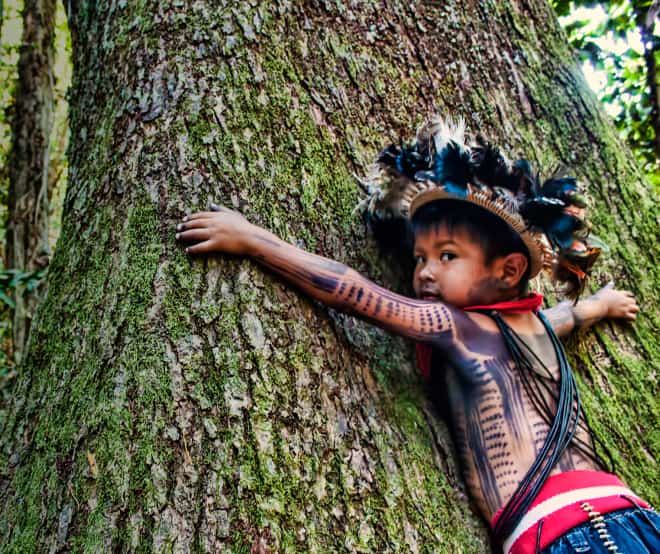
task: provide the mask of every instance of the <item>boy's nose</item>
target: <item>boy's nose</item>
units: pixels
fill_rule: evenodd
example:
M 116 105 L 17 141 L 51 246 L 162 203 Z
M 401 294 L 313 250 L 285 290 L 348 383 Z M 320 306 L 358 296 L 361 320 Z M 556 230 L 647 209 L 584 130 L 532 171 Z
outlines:
M 420 270 L 419 275 L 420 279 L 426 281 L 435 281 L 434 273 L 433 272 L 431 266 L 430 268 L 430 264 L 427 264 Z

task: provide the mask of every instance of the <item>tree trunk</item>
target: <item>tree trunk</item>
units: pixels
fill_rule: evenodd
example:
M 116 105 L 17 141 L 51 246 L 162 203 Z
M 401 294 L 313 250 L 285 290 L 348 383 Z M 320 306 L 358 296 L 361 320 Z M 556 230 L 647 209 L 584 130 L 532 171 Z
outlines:
M 52 126 L 54 75 L 53 77 L 55 0 L 26 0 L 23 11 L 23 35 L 18 65 L 18 82 L 16 94 L 15 112 L 12 123 L 12 146 L 9 169 L 8 217 L 6 239 L 6 267 L 27 272 L 43 269 L 48 263 L 48 221 L 49 143 Z M 30 324 L 37 301 L 37 296 L 17 289 L 12 323 L 14 356 L 19 363 L 28 336 Z
M 69 182 L 61 237 L 49 272 L 48 293 L 38 312 L 25 365 L 5 415 L 1 439 L 8 464 L 0 489 L 0 543 L 4 552 L 58 551 L 177 552 L 487 552 L 487 532 L 465 497 L 444 426 L 426 398 L 414 368 L 409 344 L 308 300 L 248 260 L 220 257 L 190 261 L 175 242 L 173 228 L 183 214 L 214 201 L 239 208 L 249 219 L 310 250 L 338 259 L 392 288 L 401 284 L 395 265 L 380 259 L 353 210 L 360 197 L 354 180 L 385 143 L 410 135 L 425 115 L 437 110 L 462 116 L 513 155 L 524 154 L 548 170 L 562 162 L 573 167 L 592 194 L 596 229 L 613 248 L 596 281 L 615 276 L 618 284 L 635 290 L 644 311 L 632 329 L 605 324 L 572 343 L 579 382 L 596 432 L 615 453 L 621 475 L 640 493 L 657 502 L 657 446 L 648 433 L 655 428 L 658 312 L 653 290 L 657 282 L 656 209 L 644 194 L 635 165 L 586 86 L 551 10 L 545 3 L 476 1 L 438 3 L 242 2 L 79 2 L 69 3 L 74 55 Z

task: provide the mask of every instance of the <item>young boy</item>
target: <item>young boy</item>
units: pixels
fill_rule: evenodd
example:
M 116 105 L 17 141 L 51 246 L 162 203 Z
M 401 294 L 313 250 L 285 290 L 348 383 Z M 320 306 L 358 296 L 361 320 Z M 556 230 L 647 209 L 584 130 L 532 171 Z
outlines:
M 492 524 L 496 541 L 508 552 L 607 552 L 660 552 L 659 516 L 612 474 L 603 472 L 579 405 L 576 387 L 557 338 L 605 318 L 635 319 L 638 308 L 633 295 L 608 286 L 579 303 L 564 302 L 538 315 L 541 295 L 524 295 L 528 280 L 551 258 L 561 252 L 566 274 L 582 277 L 595 258 L 583 232 L 583 215 L 573 180 L 555 180 L 538 187 L 522 163 L 512 169 L 497 150 L 482 146 L 468 148 L 462 144 L 462 131 L 435 119 L 421 129 L 413 146 L 385 149 L 378 161 L 391 186 L 388 192 L 377 191 L 369 205 L 370 216 L 378 225 L 402 218 L 412 228 L 416 264 L 413 282 L 417 300 L 401 296 L 373 283 L 345 265 L 298 249 L 251 223 L 236 212 L 220 206 L 188 216 L 177 227 L 176 239 L 194 244 L 185 249 L 190 255 L 218 252 L 249 256 L 282 276 L 310 296 L 338 310 L 348 312 L 426 346 L 418 351 L 422 372 L 430 381 L 432 394 L 446 394 L 454 438 L 469 491 L 482 515 Z M 530 220 L 536 219 L 537 234 L 531 233 Z

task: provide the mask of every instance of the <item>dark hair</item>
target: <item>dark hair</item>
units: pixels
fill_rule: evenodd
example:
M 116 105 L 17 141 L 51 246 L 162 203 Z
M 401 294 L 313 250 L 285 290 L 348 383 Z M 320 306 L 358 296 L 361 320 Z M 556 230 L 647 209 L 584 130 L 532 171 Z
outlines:
M 528 267 L 520 282 L 520 288 L 521 294 L 526 290 L 531 269 L 531 263 L 528 249 L 517 232 L 515 232 L 507 222 L 484 208 L 466 201 L 447 199 L 431 201 L 417 210 L 414 214 L 411 222 L 412 232 L 415 237 L 420 233 L 443 226 L 451 233 L 460 229 L 475 243 L 480 245 L 484 254 L 485 263 L 490 264 L 494 259 L 516 252 L 524 254 L 528 261 Z

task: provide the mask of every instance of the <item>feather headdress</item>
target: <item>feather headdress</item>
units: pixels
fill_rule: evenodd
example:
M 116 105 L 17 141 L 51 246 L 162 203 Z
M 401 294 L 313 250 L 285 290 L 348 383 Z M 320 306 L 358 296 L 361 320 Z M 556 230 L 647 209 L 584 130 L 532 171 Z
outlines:
M 512 164 L 499 149 L 482 139 L 467 146 L 465 123 L 461 120 L 455 122 L 434 116 L 419 129 L 414 142 L 388 146 L 381 152 L 368 178 L 361 183 L 368 189 L 368 197 L 361 205 L 365 220 L 381 243 L 388 243 L 407 232 L 408 222 L 419 208 L 431 201 L 445 199 L 460 200 L 478 205 L 503 219 L 519 234 L 529 253 L 531 278 L 544 269 L 554 269 L 554 278 L 568 283 L 568 293 L 579 294 L 584 286 L 584 280 L 604 246 L 600 241 L 589 235 L 589 227 L 585 220 L 585 201 L 578 191 L 576 179 L 572 177 L 551 178 L 541 183 L 538 176 L 534 176 L 528 161 L 519 160 Z

